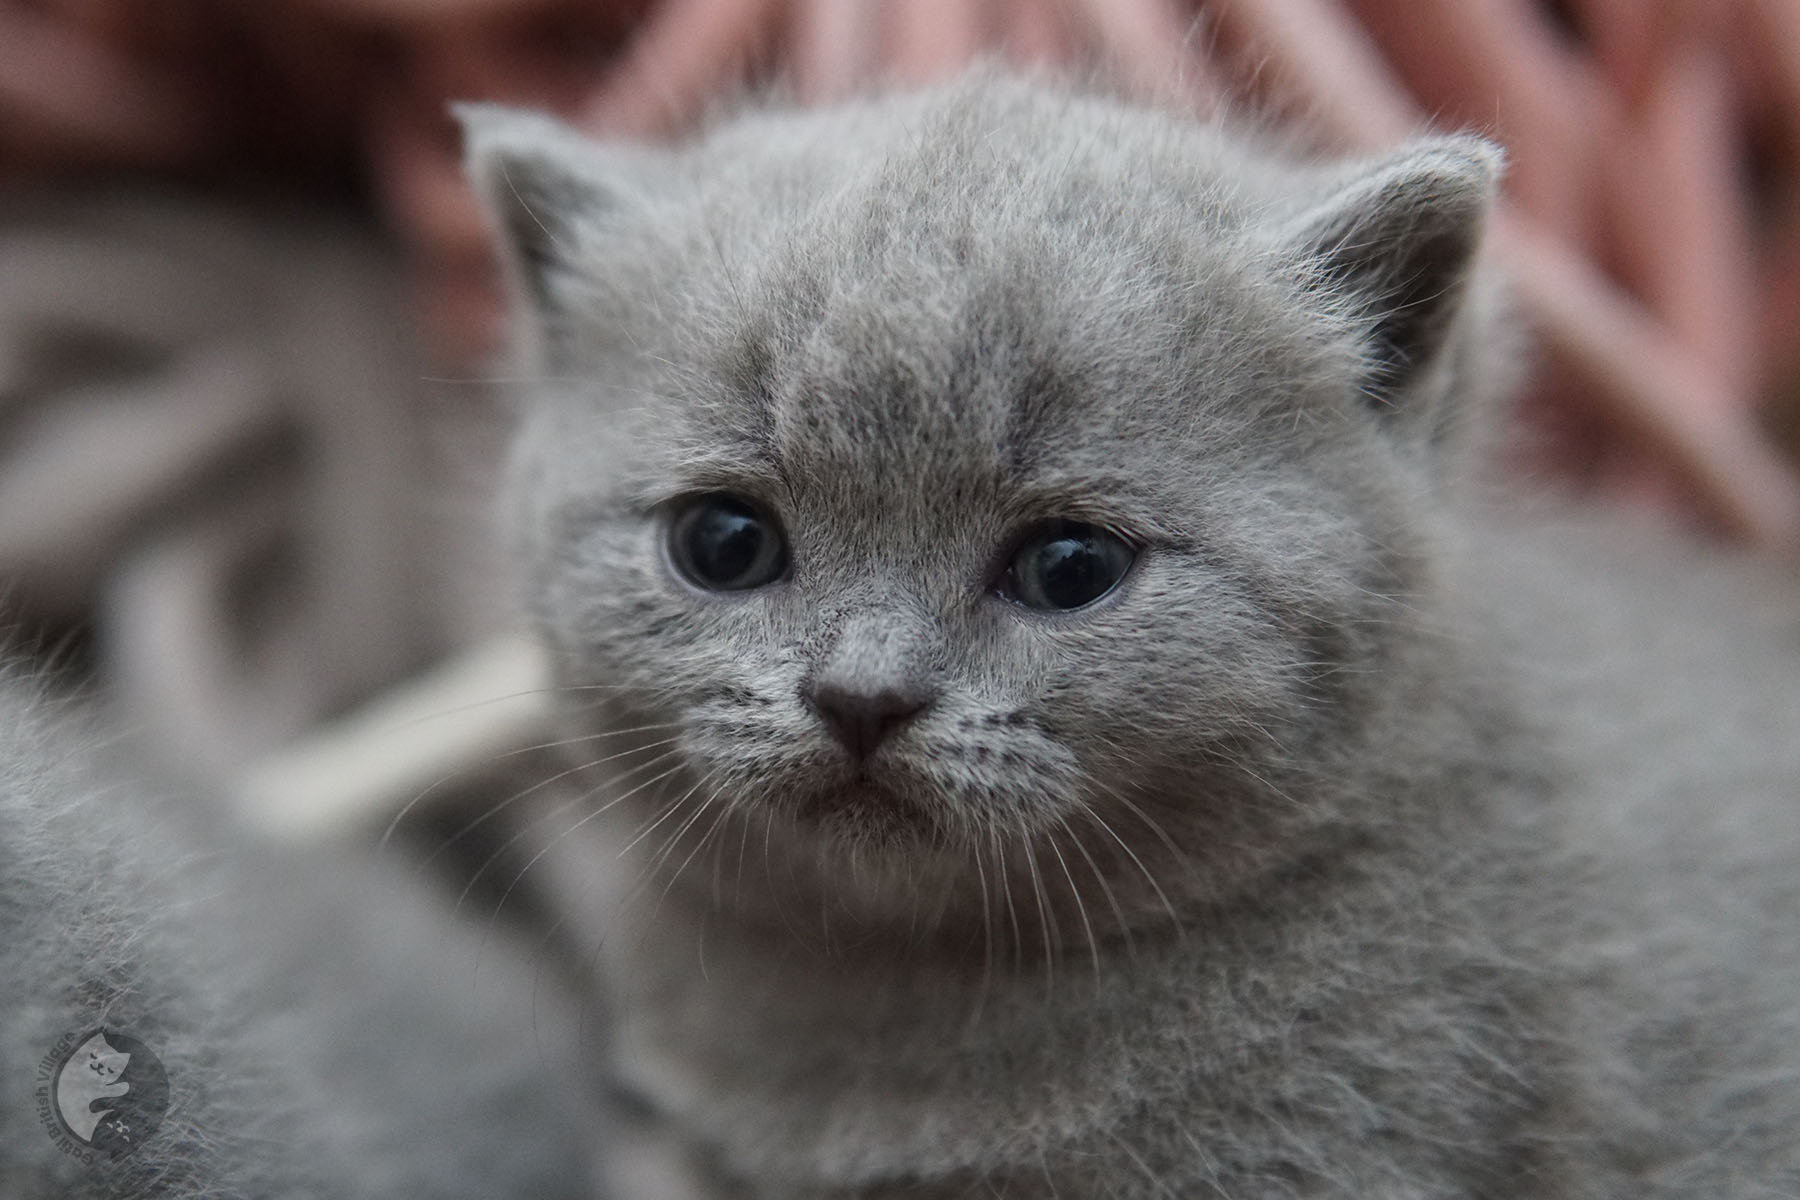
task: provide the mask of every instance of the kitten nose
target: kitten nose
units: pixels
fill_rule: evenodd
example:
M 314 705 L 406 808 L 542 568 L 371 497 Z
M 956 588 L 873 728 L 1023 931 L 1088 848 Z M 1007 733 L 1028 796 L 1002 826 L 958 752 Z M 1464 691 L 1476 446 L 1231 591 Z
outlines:
M 859 761 L 869 756 L 882 741 L 932 701 L 935 693 L 925 688 L 897 686 L 863 686 L 826 680 L 813 683 L 808 690 L 808 698 L 829 730 L 853 757 Z

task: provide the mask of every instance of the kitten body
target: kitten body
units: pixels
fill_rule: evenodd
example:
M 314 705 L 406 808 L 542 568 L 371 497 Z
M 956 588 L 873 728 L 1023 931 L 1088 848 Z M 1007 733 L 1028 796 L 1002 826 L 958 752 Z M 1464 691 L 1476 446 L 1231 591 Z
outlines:
M 526 367 L 542 380 L 514 455 L 511 504 L 529 604 L 567 683 L 603 698 L 571 718 L 606 751 L 588 809 L 550 855 L 617 1020 L 615 1074 L 686 1143 L 720 1188 L 760 1196 L 1776 1196 L 1800 1189 L 1800 949 L 1795 935 L 1800 693 L 1791 587 L 1633 533 L 1510 519 L 1461 487 L 1456 429 L 1503 381 L 1506 338 L 1472 266 L 1498 160 L 1474 139 L 1427 139 L 1377 161 L 1302 165 L 1176 118 L 985 74 L 932 92 L 815 114 L 748 115 L 678 152 L 596 146 L 538 117 L 471 111 L 471 161 L 521 286 Z M 1032 529 L 1059 519 L 1117 534 L 1136 556 L 1111 593 L 1075 611 L 1035 611 L 1005 590 Z M 786 570 L 757 588 L 698 587 L 679 562 L 683 513 L 723 495 L 783 541 Z M 900 712 L 873 748 L 835 735 L 826 710 L 847 695 Z M 610 878 L 621 855 L 642 882 Z

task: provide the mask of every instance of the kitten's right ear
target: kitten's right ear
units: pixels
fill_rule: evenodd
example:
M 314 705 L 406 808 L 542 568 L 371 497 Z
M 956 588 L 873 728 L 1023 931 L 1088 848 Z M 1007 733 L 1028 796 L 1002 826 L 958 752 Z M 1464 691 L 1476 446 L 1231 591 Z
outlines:
M 465 133 L 465 172 L 488 213 L 510 281 L 538 327 L 553 326 L 562 313 L 571 285 L 580 280 L 593 281 L 600 240 L 613 234 L 647 203 L 640 190 L 645 164 L 636 160 L 653 152 L 598 143 L 559 121 L 538 113 L 485 103 L 464 103 L 451 106 Z
M 1500 149 L 1474 136 L 1425 138 L 1366 168 L 1282 232 L 1281 238 L 1305 265 L 1312 283 L 1365 325 L 1370 375 L 1363 390 L 1382 406 L 1403 408 L 1414 383 L 1441 354 L 1462 310 L 1488 212 L 1494 201 L 1502 165 Z

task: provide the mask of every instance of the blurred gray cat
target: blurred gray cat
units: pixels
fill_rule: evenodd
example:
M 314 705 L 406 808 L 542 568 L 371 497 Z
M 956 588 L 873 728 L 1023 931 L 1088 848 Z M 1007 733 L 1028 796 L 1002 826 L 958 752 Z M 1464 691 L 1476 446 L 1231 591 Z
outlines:
M 537 383 L 512 465 L 510 506 L 529 604 L 566 683 L 602 700 L 571 718 L 593 747 L 597 781 L 546 861 L 597 956 L 595 979 L 617 1015 L 616 1076 L 726 1190 L 761 1197 L 1767 1197 L 1800 1194 L 1800 627 L 1784 581 L 1605 522 L 1551 529 L 1502 518 L 1462 484 L 1458 431 L 1504 382 L 1506 337 L 1473 267 L 1500 160 L 1475 138 L 1423 139 L 1381 159 L 1304 165 L 1176 117 L 985 74 L 932 92 L 809 114 L 753 113 L 677 151 L 596 145 L 543 118 L 484 107 L 468 111 L 471 172 L 490 206 L 522 303 L 521 363 Z M 630 889 L 610 878 L 622 849 L 643 878 Z
M 586 1085 L 556 1038 L 555 1003 L 534 1000 L 532 972 L 501 946 L 489 946 L 484 976 L 471 967 L 475 942 L 413 887 L 345 854 L 284 853 L 233 834 L 215 813 L 116 782 L 127 777 L 90 724 L 57 714 L 29 682 L 0 665 L 0 1081 L 0 1196 L 10 1200 L 209 1200 L 491 1199 L 500 1195 L 572 1199 L 587 1194 L 587 1168 L 579 1142 L 594 1126 L 581 1112 Z M 167 1081 L 148 1079 L 122 1033 L 159 1058 Z

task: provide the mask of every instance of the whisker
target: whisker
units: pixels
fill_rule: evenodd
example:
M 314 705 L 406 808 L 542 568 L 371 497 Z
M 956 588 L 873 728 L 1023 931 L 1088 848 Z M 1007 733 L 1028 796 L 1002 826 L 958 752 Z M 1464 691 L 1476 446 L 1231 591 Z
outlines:
M 1046 995 L 1050 995 L 1054 989 L 1054 965 L 1060 951 L 1060 937 L 1054 949 L 1052 943 L 1052 921 L 1049 914 L 1046 896 L 1035 853 L 1029 840 L 1019 842 L 1025 854 L 1028 872 L 1040 921 L 1040 928 L 1044 950 L 1044 971 Z
M 730 812 L 730 805 L 718 805 L 718 814 L 679 866 L 670 874 L 657 903 L 658 910 L 677 880 L 685 873 L 696 857 L 700 855 L 720 828 Z M 723 790 L 723 785 L 716 785 L 702 802 L 695 814 L 670 840 L 670 846 L 675 845 L 689 826 L 717 802 Z M 715 871 L 714 881 L 713 908 L 717 907 L 716 883 L 718 878 Z
M 1113 828 L 1098 811 L 1090 807 L 1085 810 L 1086 815 L 1122 849 L 1138 869 L 1155 894 L 1179 932 L 1183 927 L 1175 908 L 1155 877 L 1135 851 Z
M 558 834 L 537 851 L 515 875 L 502 894 L 489 921 L 487 933 L 491 935 L 499 913 L 518 885 L 538 862 L 561 840 L 573 834 L 582 827 L 645 788 L 655 784 L 683 769 L 684 764 L 679 763 L 656 776 L 637 785 L 583 816 L 573 824 Z
M 608 730 L 516 748 L 489 756 L 484 765 L 489 766 L 507 759 L 554 749 L 611 736 L 620 736 L 662 728 L 679 728 L 678 724 L 672 722 L 615 731 Z M 377 844 L 379 849 L 386 849 L 401 825 L 414 811 L 440 787 L 461 776 L 462 771 L 439 777 L 406 802 L 389 822 Z M 467 709 L 478 707 L 480 703 L 461 707 Z M 444 710 L 443 715 L 462 710 Z M 420 718 L 410 723 L 415 724 L 428 718 Z M 518 695 L 529 695 L 534 693 L 526 692 Z
M 1056 858 L 1070 889 L 1071 896 L 1075 900 L 1078 914 L 1086 935 L 1094 974 L 1097 980 L 1101 972 L 1098 943 L 1084 900 L 1071 872 L 1066 857 L 1056 843 L 1054 833 L 1046 840 Z
M 496 802 L 444 840 L 423 859 L 420 865 L 427 866 L 453 845 L 484 824 L 498 816 L 513 805 L 571 775 L 581 773 L 631 755 L 661 748 L 674 746 L 680 739 L 669 737 L 639 746 L 634 746 L 604 757 L 585 761 L 548 776 L 514 792 L 503 800 Z M 548 743 L 537 749 L 546 749 L 592 740 L 592 738 L 577 738 L 557 743 Z
M 746 854 L 752 822 L 747 819 L 741 822 L 742 828 L 734 885 L 734 905 L 741 907 L 742 901 L 742 891 Z
M 716 852 L 712 854 L 712 870 L 709 893 L 709 897 L 712 908 L 716 910 L 722 907 L 721 892 L 721 875 L 723 856 Z M 702 837 L 700 845 L 705 846 L 721 833 L 728 819 L 732 814 L 733 806 L 728 802 L 720 807 L 720 812 L 714 823 Z M 722 785 L 714 794 L 715 799 L 723 790 Z
M 1109 880 L 1064 814 L 1057 822 L 1067 834 L 1071 843 L 1084 859 L 1099 885 L 1115 919 L 1116 925 L 1125 938 L 1128 954 L 1135 955 L 1135 943 L 1126 917 Z
M 1139 818 L 1174 856 L 1180 860 L 1185 860 L 1190 856 L 1177 845 L 1160 824 L 1155 821 L 1137 804 L 1121 792 L 1109 787 L 1107 792 L 1130 812 Z
M 694 811 L 664 842 L 653 856 L 644 873 L 653 878 L 671 856 L 685 834 L 706 811 L 709 803 L 718 793 L 716 787 L 712 794 L 701 802 Z M 697 779 L 676 803 L 673 807 L 680 807 L 710 781 L 711 773 L 707 772 Z
M 992 982 L 995 954 L 993 926 L 992 900 L 986 870 L 986 848 L 977 843 L 975 857 L 978 884 L 981 898 L 981 927 L 983 958 L 983 974 L 975 1008 L 970 1019 L 971 1027 L 975 1024 L 983 1008 Z
M 1007 885 L 1003 847 L 999 841 L 999 835 L 995 833 L 990 835 L 996 850 L 996 880 L 1000 887 L 1001 896 L 1005 903 L 1012 934 L 1012 942 L 1015 970 L 1022 968 L 1023 962 L 1023 938 L 1016 906 L 1011 887 Z
M 675 765 L 653 777 L 638 784 L 589 812 L 538 849 L 510 881 L 497 901 L 490 922 L 490 928 L 517 886 L 536 864 L 561 840 L 644 789 L 683 769 L 686 764 L 678 761 Z M 522 838 L 526 831 L 521 830 L 508 840 L 483 866 L 477 877 L 497 861 L 501 853 Z M 559 807 L 558 813 L 590 799 L 602 789 L 596 788 L 588 791 L 569 803 Z M 626 772 L 620 779 L 674 755 L 677 751 L 669 751 L 654 760 Z M 457 899 L 456 908 L 460 908 L 474 886 L 475 879 L 471 879 Z M 614 786 L 620 780 L 615 780 L 607 786 Z
M 528 834 L 531 828 L 543 820 L 556 816 L 586 802 L 600 789 L 599 787 L 581 792 L 518 830 L 496 847 L 470 878 L 458 898 L 456 907 L 460 907 L 485 873 L 510 849 Z M 551 776 L 514 795 L 495 807 L 514 802 L 531 792 L 598 764 L 583 763 Z M 618 774 L 604 786 L 615 786 L 632 775 L 678 754 L 679 749 L 668 749 L 647 761 L 626 769 Z
M 627 844 L 617 852 L 616 857 L 622 860 L 651 833 L 669 819 L 697 789 L 697 785 L 684 794 L 682 798 L 659 815 L 646 826 L 637 831 Z

